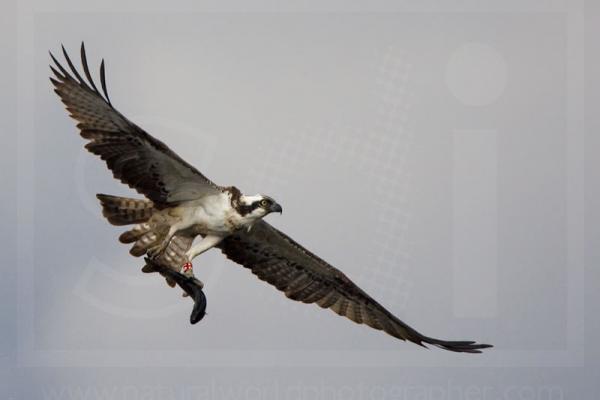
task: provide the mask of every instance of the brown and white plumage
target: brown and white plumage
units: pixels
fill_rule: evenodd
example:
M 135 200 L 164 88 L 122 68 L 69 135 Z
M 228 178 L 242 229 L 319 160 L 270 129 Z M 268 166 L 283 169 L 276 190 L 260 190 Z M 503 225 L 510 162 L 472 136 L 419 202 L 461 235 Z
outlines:
M 152 230 L 137 241 L 131 253 L 138 256 L 148 253 L 157 256 L 166 249 L 170 240 L 177 232 L 196 227 L 198 232 L 206 235 L 205 240 L 189 250 L 187 256 L 190 260 L 210 248 L 236 229 L 248 226 L 279 207 L 275 202 L 270 209 L 263 207 L 253 213 L 245 213 L 249 201 L 236 187 L 219 187 L 161 142 L 130 121 L 112 106 L 106 89 L 104 60 L 99 68 L 102 94 L 92 79 L 87 62 L 85 48 L 82 42 L 80 53 L 85 79 L 81 76 L 63 47 L 63 54 L 70 71 L 63 67 L 52 54 L 54 78 L 50 78 L 58 94 L 73 118 L 77 120 L 81 136 L 87 140 L 86 149 L 103 159 L 115 178 L 135 189 L 154 203 L 154 207 L 159 210 L 148 220 Z
M 248 268 L 260 279 L 269 283 L 285 294 L 290 299 L 307 303 L 315 303 L 323 308 L 327 308 L 359 324 L 365 324 L 375 329 L 382 330 L 394 337 L 421 345 L 429 344 L 448 350 L 458 352 L 478 353 L 483 349 L 492 346 L 485 344 L 478 344 L 473 341 L 448 341 L 432 338 L 421 334 L 396 317 L 356 285 L 343 273 L 312 253 L 285 234 L 264 221 L 258 221 L 250 232 L 240 231 L 228 237 L 217 246 L 229 259 Z
M 82 137 L 88 140 L 86 148 L 103 159 L 116 178 L 146 196 L 147 200 L 130 199 L 106 195 L 97 195 L 103 207 L 103 215 L 114 225 L 136 225 L 120 236 L 120 242 L 134 244 L 131 250 L 132 255 L 141 256 L 163 240 L 164 244 L 144 268 L 144 272 L 160 272 L 172 286 L 175 282 L 202 301 L 201 283 L 179 273 L 179 267 L 196 254 L 192 245 L 195 236 L 202 236 L 210 247 L 199 249 L 200 253 L 211 247 L 217 247 L 230 259 L 248 268 L 261 279 L 273 285 L 291 299 L 307 303 L 315 303 L 353 321 L 385 332 L 397 338 L 424 346 L 428 344 L 456 352 L 478 353 L 483 349 L 492 346 L 471 341 L 445 341 L 422 335 L 396 317 L 362 290 L 340 271 L 318 257 L 266 222 L 261 218 L 271 212 L 281 212 L 281 207 L 267 196 L 243 196 L 237 188 L 217 186 L 160 141 L 154 138 L 126 118 L 111 105 L 106 88 L 104 62 L 100 66 L 101 93 L 93 82 L 86 60 L 85 49 L 82 43 L 81 57 L 87 81 L 80 76 L 63 47 L 63 52 L 71 73 L 61 66 L 52 55 L 56 68 L 51 67 L 55 77 L 51 79 L 56 91 L 73 117 L 77 120 Z M 195 207 L 200 210 L 189 213 Z
M 50 78 L 55 87 L 55 91 L 60 97 L 73 118 L 80 122 L 77 125 L 83 138 L 89 140 L 85 147 L 105 161 L 115 178 L 135 189 L 158 205 L 178 203 L 188 200 L 193 200 L 206 194 L 215 194 L 220 192 L 221 188 L 213 183 L 192 166 L 182 159 L 162 142 L 153 137 L 125 117 L 113 107 L 109 99 L 105 81 L 104 60 L 100 68 L 101 85 L 105 96 L 98 90 L 89 71 L 84 44 L 81 44 L 81 59 L 87 82 L 79 75 L 63 46 L 63 54 L 70 68 L 71 74 L 51 55 L 56 68 L 50 66 L 56 78 Z

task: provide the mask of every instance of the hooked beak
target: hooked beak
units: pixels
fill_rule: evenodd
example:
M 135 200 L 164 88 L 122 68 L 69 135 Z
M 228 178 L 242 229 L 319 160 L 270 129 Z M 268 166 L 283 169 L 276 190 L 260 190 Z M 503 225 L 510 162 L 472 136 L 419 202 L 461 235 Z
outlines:
M 271 206 L 270 211 L 271 212 L 277 212 L 281 214 L 282 214 L 282 208 L 278 203 L 275 203 Z

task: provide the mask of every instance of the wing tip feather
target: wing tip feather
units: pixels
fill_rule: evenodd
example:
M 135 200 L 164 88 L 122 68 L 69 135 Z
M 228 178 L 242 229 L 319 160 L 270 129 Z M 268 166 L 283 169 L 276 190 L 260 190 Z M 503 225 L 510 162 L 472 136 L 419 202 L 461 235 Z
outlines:
M 81 60 L 84 74 L 87 80 L 82 77 L 73 63 L 65 47 L 62 43 L 60 45 L 64 58 L 71 72 L 69 73 L 61 64 L 50 50 L 48 52 L 55 66 L 49 65 L 50 68 L 60 83 L 66 83 L 67 81 L 71 81 L 79 86 L 96 94 L 106 103 L 112 107 L 112 104 L 109 98 L 106 83 L 104 60 L 102 60 L 100 67 L 100 76 L 103 95 L 97 88 L 90 72 L 87 60 L 84 41 L 81 41 Z
M 495 346 L 488 344 L 478 343 L 475 341 L 448 341 L 425 337 L 426 338 L 421 338 L 422 342 L 426 343 L 445 350 L 456 352 L 468 353 L 477 354 L 482 353 L 482 350 L 489 348 L 493 348 Z

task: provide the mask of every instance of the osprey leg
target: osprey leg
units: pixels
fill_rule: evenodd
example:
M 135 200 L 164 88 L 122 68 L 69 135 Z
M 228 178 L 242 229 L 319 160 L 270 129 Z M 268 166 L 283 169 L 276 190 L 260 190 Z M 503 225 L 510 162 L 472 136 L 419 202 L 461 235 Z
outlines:
M 207 235 L 197 244 L 189 249 L 185 254 L 187 261 L 182 267 L 181 272 L 187 275 L 189 274 L 193 274 L 192 267 L 192 260 L 199 255 L 212 248 L 221 242 L 224 238 L 223 236 L 213 235 Z

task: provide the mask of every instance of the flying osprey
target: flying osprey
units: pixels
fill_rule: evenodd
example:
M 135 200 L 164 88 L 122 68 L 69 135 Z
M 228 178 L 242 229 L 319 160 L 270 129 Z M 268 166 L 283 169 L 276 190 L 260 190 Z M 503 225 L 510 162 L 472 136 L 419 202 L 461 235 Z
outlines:
M 130 252 L 135 256 L 147 254 L 145 272 L 160 272 L 171 285 L 178 283 L 200 303 L 195 320 L 201 318 L 206 303 L 201 291 L 202 284 L 192 276 L 192 258 L 216 246 L 230 259 L 248 268 L 260 279 L 266 281 L 285 293 L 288 298 L 306 303 L 315 303 L 353 321 L 385 332 L 401 340 L 408 340 L 424 347 L 428 344 L 444 349 L 457 352 L 478 353 L 491 346 L 470 341 L 446 341 L 425 336 L 410 327 L 392 314 L 356 285 L 343 273 L 315 255 L 262 219 L 271 212 L 282 212 L 281 206 L 273 199 L 265 195 L 246 196 L 234 187 L 223 187 L 216 185 L 161 142 L 130 121 L 112 106 L 106 87 L 104 61 L 100 65 L 101 93 L 92 79 L 86 60 L 85 47 L 81 44 L 81 58 L 85 80 L 77 71 L 63 47 L 64 56 L 71 74 L 50 54 L 56 66 L 51 68 L 56 78 L 49 78 L 71 116 L 78 121 L 81 136 L 88 141 L 85 148 L 105 161 L 113 176 L 145 196 L 148 199 L 134 199 L 104 195 L 97 195 L 103 207 L 103 214 L 113 225 L 135 225 L 119 237 L 121 242 L 134 244 Z M 193 247 L 192 242 L 196 236 L 202 236 L 202 240 Z

